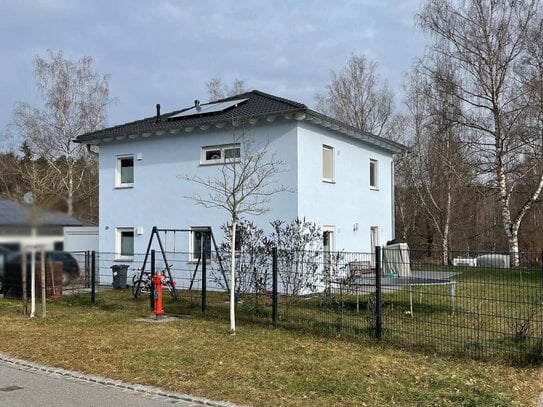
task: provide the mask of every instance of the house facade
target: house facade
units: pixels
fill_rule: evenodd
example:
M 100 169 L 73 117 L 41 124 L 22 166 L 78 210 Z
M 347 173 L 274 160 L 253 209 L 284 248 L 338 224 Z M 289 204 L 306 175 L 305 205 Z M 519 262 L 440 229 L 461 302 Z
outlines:
M 363 132 L 309 109 L 305 105 L 258 91 L 254 91 L 212 103 L 195 105 L 189 108 L 161 115 L 158 105 L 156 116 L 79 136 L 77 141 L 88 145 L 90 149 L 99 149 L 100 205 L 99 230 L 99 249 L 101 253 L 110 253 L 112 261 L 127 263 L 141 261 L 138 255 L 146 252 L 152 227 L 171 229 L 196 230 L 203 227 L 212 227 L 216 241 L 224 239 L 219 227 L 230 221 L 227 211 L 197 205 L 189 196 L 208 194 L 205 187 L 186 179 L 197 176 L 204 179 L 216 179 L 225 160 L 236 160 L 242 153 L 238 135 L 251 141 L 256 149 L 265 147 L 268 154 L 285 163 L 283 170 L 275 175 L 275 182 L 290 190 L 272 195 L 266 214 L 246 217 L 267 231 L 271 231 L 270 222 L 274 220 L 292 221 L 298 216 L 321 226 L 326 249 L 366 252 L 394 237 L 394 156 L 405 152 L 405 147 L 400 144 Z M 193 252 L 195 243 L 191 233 L 182 233 L 165 240 L 166 250 Z

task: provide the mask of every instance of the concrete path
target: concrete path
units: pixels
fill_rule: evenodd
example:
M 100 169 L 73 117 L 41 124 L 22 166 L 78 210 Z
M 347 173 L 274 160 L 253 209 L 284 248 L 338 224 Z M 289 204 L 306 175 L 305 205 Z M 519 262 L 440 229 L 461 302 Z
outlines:
M 67 407 L 77 406 L 82 407 L 106 406 L 131 407 L 157 407 L 173 405 L 187 407 L 213 406 L 218 407 L 236 407 L 234 404 L 194 397 L 188 395 L 168 392 L 158 388 L 132 384 L 100 377 L 85 375 L 77 372 L 45 366 L 10 357 L 0 353 L 0 407 L 46 406 Z

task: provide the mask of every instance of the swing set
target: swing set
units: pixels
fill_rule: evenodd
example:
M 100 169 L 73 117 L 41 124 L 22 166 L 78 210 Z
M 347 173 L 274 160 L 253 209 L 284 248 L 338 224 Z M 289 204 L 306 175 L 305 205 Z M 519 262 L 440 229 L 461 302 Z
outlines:
M 195 268 L 190 283 L 189 290 L 192 289 L 197 273 L 201 264 L 202 278 L 202 295 L 204 299 L 206 287 L 204 279 L 206 279 L 206 263 L 205 259 L 209 256 L 206 249 L 208 241 L 212 242 L 227 291 L 229 291 L 229 287 L 224 270 L 219 252 L 211 227 L 200 228 L 196 229 L 181 229 L 159 228 L 153 226 L 143 263 L 141 267 L 140 274 L 142 277 L 144 275 L 147 262 L 151 249 L 154 238 L 157 240 L 165 267 L 164 273 L 173 284 L 173 280 L 171 272 L 171 266 L 168 261 L 166 255 L 167 252 L 160 236 L 160 232 L 164 233 L 165 241 L 167 243 L 167 232 L 173 233 L 174 245 L 174 254 L 175 252 L 175 243 L 176 233 L 189 233 L 191 240 L 193 233 L 199 234 L 200 240 L 200 248 Z M 142 280 L 141 278 L 134 284 L 138 285 L 133 292 L 136 298 L 141 292 L 140 287 Z M 170 291 L 174 300 L 178 300 L 178 292 L 174 289 Z

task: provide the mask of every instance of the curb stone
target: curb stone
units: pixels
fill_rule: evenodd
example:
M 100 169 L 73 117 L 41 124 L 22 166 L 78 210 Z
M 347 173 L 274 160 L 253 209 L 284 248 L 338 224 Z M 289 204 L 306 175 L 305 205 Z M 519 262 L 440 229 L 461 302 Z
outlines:
M 213 407 L 249 407 L 234 404 L 229 402 L 219 401 L 193 396 L 186 394 L 169 392 L 161 388 L 130 383 L 104 377 L 92 375 L 88 375 L 75 371 L 68 370 L 60 368 L 51 367 L 11 357 L 0 352 L 0 361 L 2 361 L 29 370 L 39 371 L 53 375 L 69 377 L 89 382 L 101 384 L 101 385 L 115 387 L 145 394 L 158 396 L 171 399 L 172 402 L 179 401 L 191 402 L 195 403 L 195 407 L 203 405 Z

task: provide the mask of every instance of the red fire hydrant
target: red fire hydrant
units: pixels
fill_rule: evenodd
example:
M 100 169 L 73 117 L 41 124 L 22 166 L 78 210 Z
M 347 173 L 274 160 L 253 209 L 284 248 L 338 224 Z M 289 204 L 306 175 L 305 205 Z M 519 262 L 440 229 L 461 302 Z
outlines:
M 154 312 L 156 316 L 164 314 L 164 310 L 162 308 L 162 280 L 164 276 L 162 275 L 156 275 L 153 277 L 154 291 L 154 299 L 155 303 Z

